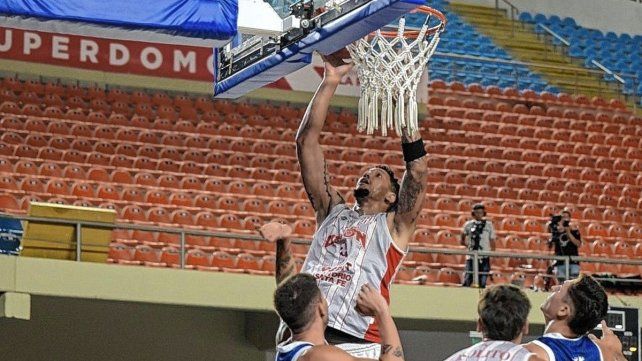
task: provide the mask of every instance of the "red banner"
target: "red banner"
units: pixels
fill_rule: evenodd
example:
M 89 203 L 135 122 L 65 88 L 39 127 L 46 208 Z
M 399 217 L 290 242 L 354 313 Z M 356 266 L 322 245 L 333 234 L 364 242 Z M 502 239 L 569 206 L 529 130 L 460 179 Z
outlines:
M 213 78 L 213 48 L 156 43 L 53 33 L 42 31 L 9 28 L 0 26 L 0 58 L 37 63 L 101 71 L 212 82 Z

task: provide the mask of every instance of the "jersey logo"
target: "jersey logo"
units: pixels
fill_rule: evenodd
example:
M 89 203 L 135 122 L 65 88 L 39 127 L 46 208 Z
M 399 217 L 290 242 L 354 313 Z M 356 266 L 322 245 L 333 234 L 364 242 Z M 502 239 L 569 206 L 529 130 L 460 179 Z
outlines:
M 585 361 L 585 358 L 582 356 L 576 356 L 578 357 L 574 357 L 573 360 L 574 361 Z
M 338 247 L 339 251 L 339 255 L 343 257 L 348 257 L 348 248 L 347 243 L 349 238 L 353 238 L 360 242 L 362 247 L 365 247 L 366 239 L 366 235 L 357 228 L 352 227 L 347 229 L 340 235 L 329 235 L 326 239 L 324 243 L 324 247 L 327 248 L 334 246 Z

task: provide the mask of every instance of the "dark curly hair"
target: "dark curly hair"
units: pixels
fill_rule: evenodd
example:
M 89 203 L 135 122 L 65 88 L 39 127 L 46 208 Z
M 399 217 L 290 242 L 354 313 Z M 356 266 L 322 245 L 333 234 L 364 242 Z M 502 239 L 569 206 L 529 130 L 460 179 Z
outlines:
M 478 303 L 478 313 L 484 328 L 485 336 L 491 340 L 504 341 L 511 341 L 516 339 L 522 331 L 527 319 L 531 306 L 529 299 L 518 287 L 511 285 L 496 285 L 486 289 Z
M 291 331 L 293 333 L 299 333 L 305 330 L 313 319 L 316 305 L 320 302 L 322 296 L 315 279 L 311 274 L 301 273 L 293 276 L 285 280 L 279 285 L 274 294 L 274 304 L 276 311 Z
M 396 196 L 395 201 L 388 207 L 387 212 L 392 212 L 397 210 L 398 203 L 399 197 L 400 185 L 399 181 L 396 177 L 393 170 L 389 166 L 381 164 L 374 167 L 383 170 L 389 175 L 392 189 Z
M 574 309 L 573 315 L 568 322 L 570 329 L 577 335 L 584 335 L 594 328 L 606 317 L 608 310 L 608 297 L 604 289 L 592 276 L 583 275 L 571 283 L 568 289 L 568 294 Z

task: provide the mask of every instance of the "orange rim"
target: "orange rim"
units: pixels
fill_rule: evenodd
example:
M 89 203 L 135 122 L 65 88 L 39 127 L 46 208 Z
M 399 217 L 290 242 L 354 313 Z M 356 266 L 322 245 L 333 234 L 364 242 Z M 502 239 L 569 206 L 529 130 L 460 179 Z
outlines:
M 434 16 L 439 19 L 441 23 L 437 26 L 427 29 L 426 35 L 432 34 L 441 31 L 445 27 L 447 20 L 443 13 L 435 9 L 428 6 L 423 5 L 418 7 L 410 13 L 421 13 L 425 14 L 429 16 Z M 418 37 L 421 31 L 413 30 L 409 30 L 404 32 L 404 37 L 409 39 L 413 39 Z M 381 35 L 387 38 L 393 38 L 398 35 L 398 31 L 394 30 L 392 31 L 380 31 Z

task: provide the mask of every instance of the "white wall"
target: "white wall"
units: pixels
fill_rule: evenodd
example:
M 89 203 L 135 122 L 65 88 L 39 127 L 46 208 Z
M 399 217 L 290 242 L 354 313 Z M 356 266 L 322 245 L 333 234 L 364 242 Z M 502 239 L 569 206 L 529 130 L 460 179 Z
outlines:
M 534 14 L 541 13 L 548 16 L 555 15 L 574 18 L 578 24 L 584 27 L 598 29 L 604 31 L 613 31 L 617 33 L 628 33 L 632 35 L 642 35 L 642 3 L 629 0 L 510 0 L 510 2 L 520 10 Z M 451 2 L 476 4 L 495 7 L 495 0 L 455 0 Z M 508 7 L 500 0 L 500 6 Z

